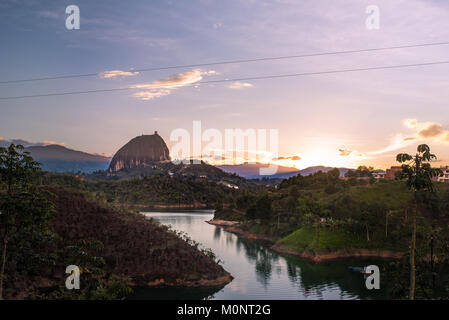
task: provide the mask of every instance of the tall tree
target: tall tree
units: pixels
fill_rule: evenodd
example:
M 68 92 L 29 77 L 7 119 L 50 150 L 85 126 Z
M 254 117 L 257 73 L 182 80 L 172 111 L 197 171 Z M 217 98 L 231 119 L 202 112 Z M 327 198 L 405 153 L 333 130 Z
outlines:
M 416 219 L 418 212 L 418 207 L 417 194 L 419 191 L 430 192 L 435 192 L 435 187 L 431 178 L 443 175 L 442 169 L 432 168 L 430 164 L 431 160 L 436 160 L 437 156 L 430 152 L 430 147 L 424 143 L 418 146 L 416 155 L 412 155 L 404 153 L 398 154 L 396 160 L 402 164 L 402 171 L 398 174 L 398 178 L 402 179 L 406 179 L 407 186 L 414 194 L 413 226 L 410 257 L 410 289 L 409 298 L 414 301 L 416 276 L 415 262 L 416 240 Z
M 18 243 L 22 242 L 27 239 L 38 233 L 46 233 L 48 222 L 52 209 L 52 205 L 46 198 L 43 192 L 38 189 L 33 183 L 36 175 L 40 170 L 39 164 L 25 151 L 23 146 L 11 144 L 8 148 L 0 148 L 0 234 L 2 242 L 1 250 L 0 271 L 0 300 L 3 299 L 3 291 L 5 275 L 5 270 L 8 258 L 7 250 L 9 241 L 13 239 Z

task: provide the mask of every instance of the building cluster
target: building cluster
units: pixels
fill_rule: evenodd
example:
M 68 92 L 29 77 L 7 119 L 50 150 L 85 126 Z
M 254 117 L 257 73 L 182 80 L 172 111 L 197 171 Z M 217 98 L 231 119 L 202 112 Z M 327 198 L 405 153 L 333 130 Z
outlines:
M 392 167 L 386 170 L 387 171 L 380 170 L 376 170 L 372 172 L 373 177 L 376 179 L 381 179 L 394 180 L 396 176 L 397 173 L 402 171 L 402 170 L 401 166 L 392 166 Z M 435 181 L 449 183 L 449 167 L 445 167 L 440 169 L 444 172 L 442 176 L 434 177 L 433 180 Z

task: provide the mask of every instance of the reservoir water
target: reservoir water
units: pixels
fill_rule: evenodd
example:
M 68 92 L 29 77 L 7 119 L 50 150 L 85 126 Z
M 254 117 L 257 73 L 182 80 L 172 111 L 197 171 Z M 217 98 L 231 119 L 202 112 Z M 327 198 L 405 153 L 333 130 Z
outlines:
M 221 261 L 222 266 L 234 277 L 233 281 L 221 289 L 182 289 L 178 288 L 150 289 L 136 288 L 133 298 L 142 299 L 279 299 L 331 299 L 335 300 L 348 299 L 384 299 L 386 290 L 381 276 L 381 290 L 368 290 L 365 285 L 365 280 L 363 275 L 350 269 L 349 266 L 363 267 L 372 264 L 379 265 L 380 261 L 360 260 L 346 260 L 321 263 L 313 263 L 296 257 L 282 256 L 270 250 L 265 244 L 246 240 L 223 230 L 223 228 L 211 225 L 205 222 L 213 218 L 213 210 L 198 210 L 185 212 L 149 212 L 143 214 L 156 220 L 165 225 L 170 225 L 173 229 L 187 233 L 189 237 L 198 242 L 205 248 L 210 248 Z

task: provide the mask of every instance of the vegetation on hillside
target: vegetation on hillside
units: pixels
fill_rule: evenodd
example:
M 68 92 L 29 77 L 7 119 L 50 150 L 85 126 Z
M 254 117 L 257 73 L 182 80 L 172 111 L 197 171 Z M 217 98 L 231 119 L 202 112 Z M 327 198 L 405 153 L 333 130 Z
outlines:
M 66 190 L 60 187 L 44 187 L 40 185 L 45 179 L 40 171 L 37 163 L 19 146 L 11 145 L 8 149 L 0 148 L 0 230 L 2 238 L 1 258 L 1 283 L 0 298 L 15 299 L 121 299 L 130 294 L 132 285 L 154 285 L 221 286 L 232 279 L 217 262 L 213 253 L 192 240 L 138 214 L 110 209 L 96 202 L 86 200 L 85 195 L 90 193 L 82 193 Z M 81 271 L 81 290 L 67 290 L 64 285 L 66 277 L 65 270 L 68 265 L 77 265 Z M 71 176 L 57 176 L 66 177 L 72 189 L 81 188 L 82 182 Z
M 87 175 L 83 174 L 55 173 L 46 172 L 42 177 L 40 184 L 48 186 L 60 187 L 87 194 L 93 199 L 106 204 L 150 206 L 157 205 L 185 205 L 214 207 L 219 204 L 227 204 L 232 203 L 235 197 L 245 191 L 261 190 L 263 186 L 253 183 L 235 175 L 226 173 L 219 169 L 205 163 L 188 165 L 184 164 L 177 165 L 166 162 L 162 162 L 135 168 L 122 170 L 110 175 L 103 171 Z
M 411 256 L 416 252 L 417 273 L 422 272 L 416 279 L 417 296 L 421 298 L 432 296 L 449 296 L 447 289 L 441 294 L 441 288 L 448 288 L 444 274 L 437 275 L 437 270 L 441 271 L 449 265 L 449 227 L 449 185 L 429 180 L 437 173 L 428 175 L 428 182 L 435 187 L 431 193 L 428 188 L 409 188 L 408 180 L 386 180 L 366 179 L 369 168 L 361 167 L 349 174 L 349 179 L 340 179 L 338 168 L 326 173 L 320 172 L 307 176 L 298 175 L 282 181 L 277 189 L 253 194 L 243 194 L 238 196 L 230 208 L 220 210 L 215 214 L 222 219 L 231 219 L 239 212 L 240 228 L 250 233 L 260 234 L 269 237 L 279 245 L 297 252 L 307 252 L 313 254 L 325 254 L 353 249 L 371 250 L 375 252 L 385 251 L 402 253 L 405 259 L 393 263 L 395 270 L 406 270 L 410 274 Z M 396 283 L 394 297 L 406 298 L 412 295 L 402 289 L 410 285 L 410 281 L 401 275 L 401 282 Z M 416 250 L 409 249 L 415 239 Z M 404 176 L 407 172 L 407 168 L 403 168 Z M 424 178 L 417 178 L 422 182 Z

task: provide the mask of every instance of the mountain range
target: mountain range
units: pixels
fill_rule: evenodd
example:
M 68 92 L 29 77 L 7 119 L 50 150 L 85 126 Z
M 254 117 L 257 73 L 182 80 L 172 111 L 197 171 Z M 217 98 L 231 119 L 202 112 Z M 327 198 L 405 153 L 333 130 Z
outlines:
M 226 172 L 233 173 L 245 178 L 250 179 L 275 178 L 281 179 L 285 179 L 300 174 L 303 176 L 307 176 L 315 173 L 319 171 L 327 172 L 335 168 L 334 167 L 318 166 L 309 167 L 304 169 L 300 170 L 296 168 L 289 167 L 279 166 L 276 174 L 268 176 L 260 175 L 260 169 L 268 166 L 267 164 L 255 163 L 252 164 L 248 163 L 233 165 L 222 165 L 216 166 Z M 350 169 L 347 168 L 338 168 L 340 171 L 340 176 L 343 177 L 345 173 Z
M 15 139 L 13 140 L 0 140 L 0 147 L 8 147 L 11 143 L 23 145 L 26 151 L 37 161 L 41 163 L 42 169 L 45 171 L 58 172 L 70 172 L 75 173 L 79 172 L 90 173 L 100 170 L 106 170 L 112 158 L 103 156 L 74 150 L 58 144 L 35 143 L 20 139 Z
M 177 172 L 171 166 L 163 165 L 164 162 L 169 162 L 170 157 L 166 146 L 162 138 L 156 133 L 153 135 L 141 136 L 133 139 L 124 146 L 115 154 L 113 158 L 96 154 L 92 154 L 67 148 L 61 145 L 55 144 L 34 143 L 19 139 L 11 140 L 0 140 L 0 147 L 6 147 L 11 143 L 22 144 L 35 160 L 41 163 L 44 171 L 56 172 L 89 173 L 108 170 L 110 172 L 136 167 L 135 173 L 142 169 L 140 165 L 147 160 L 156 163 L 161 162 L 161 164 L 156 166 L 156 171 L 170 167 L 171 171 Z M 268 166 L 267 164 L 255 163 L 245 163 L 234 165 L 217 165 L 216 167 L 227 173 L 234 174 L 247 179 L 255 179 L 270 178 L 285 179 L 299 174 L 306 176 L 320 171 L 327 172 L 333 169 L 333 167 L 319 166 L 310 167 L 300 170 L 296 168 L 279 166 L 276 174 L 268 176 L 260 175 L 260 169 Z M 339 168 L 341 177 L 350 169 L 347 168 Z M 150 146 L 150 150 L 146 153 L 141 150 L 145 146 Z M 201 170 L 201 175 L 205 175 L 204 171 L 207 166 L 203 165 Z M 211 174 L 210 170 L 206 173 Z

